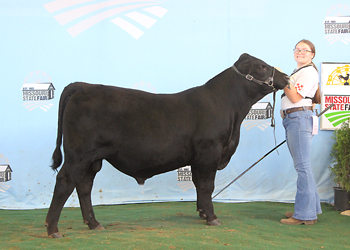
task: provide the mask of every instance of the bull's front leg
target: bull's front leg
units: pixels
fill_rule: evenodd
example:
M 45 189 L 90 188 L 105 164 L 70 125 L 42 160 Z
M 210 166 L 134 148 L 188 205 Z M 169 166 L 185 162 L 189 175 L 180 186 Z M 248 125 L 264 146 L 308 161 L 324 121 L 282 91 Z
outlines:
M 214 209 L 212 201 L 212 194 L 214 190 L 214 183 L 216 172 L 216 168 L 208 168 L 201 166 L 192 166 L 192 176 L 195 187 L 196 185 L 197 197 L 197 211 L 199 211 L 199 215 L 202 219 L 206 219 L 208 225 L 215 226 L 221 225 L 221 224 L 214 212 Z

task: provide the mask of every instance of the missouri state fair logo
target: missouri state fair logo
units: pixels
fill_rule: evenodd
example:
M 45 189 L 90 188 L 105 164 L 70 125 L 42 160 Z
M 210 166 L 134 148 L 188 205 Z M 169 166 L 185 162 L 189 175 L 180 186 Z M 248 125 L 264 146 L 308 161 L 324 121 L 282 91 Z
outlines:
M 177 170 L 177 179 L 178 183 L 177 186 L 184 192 L 185 192 L 193 188 L 194 190 L 195 188 L 195 187 L 192 181 L 192 175 L 191 166 L 184 166 L 186 167 L 182 167 Z
M 90 0 L 56 0 L 43 5 L 43 6 L 48 12 L 53 14 L 55 19 L 63 26 L 66 27 L 67 32 L 73 37 L 75 37 L 93 26 L 104 21 L 108 21 L 117 27 L 122 29 L 136 39 L 140 38 L 145 32 L 149 29 L 161 18 L 166 14 L 168 10 L 160 6 L 165 1 L 161 0 L 156 0 L 152 1 L 148 0 L 106 0 L 102 1 Z
M 327 12 L 327 16 L 324 20 L 324 33 L 326 34 L 325 39 L 331 44 L 339 41 L 344 43 L 346 45 L 350 43 L 350 7 L 344 4 L 338 4 L 332 6 Z
M 273 109 L 271 103 L 269 102 L 258 102 L 252 106 L 250 110 L 242 124 L 245 129 L 249 130 L 255 127 L 263 131 L 264 131 L 269 127 L 270 127 L 271 122 L 266 120 L 271 118 L 273 113 Z
M 333 127 L 336 127 L 350 118 L 350 84 L 349 86 L 350 65 L 345 65 L 337 68 L 329 75 L 326 85 L 329 86 L 348 86 L 349 90 L 347 91 L 348 95 L 330 95 L 324 94 L 325 109 L 333 103 L 335 105 L 331 109 L 333 112 L 326 113 L 325 116 L 329 121 Z
M 9 160 L 2 154 L 0 154 L 0 194 L 3 193 L 4 193 L 11 187 L 8 183 L 12 178 L 12 172 L 13 172 L 9 164 Z
M 44 72 L 40 71 L 36 71 L 30 73 L 25 79 L 24 83 L 21 88 L 22 94 L 23 105 L 29 112 L 37 108 L 38 108 L 46 112 L 50 109 L 53 105 L 50 100 L 54 99 L 54 94 L 55 88 L 51 81 L 51 77 Z

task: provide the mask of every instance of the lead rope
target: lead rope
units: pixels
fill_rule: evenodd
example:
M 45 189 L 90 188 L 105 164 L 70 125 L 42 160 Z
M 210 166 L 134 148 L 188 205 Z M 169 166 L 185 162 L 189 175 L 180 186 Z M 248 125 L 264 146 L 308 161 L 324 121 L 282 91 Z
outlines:
M 276 95 L 276 91 L 274 91 L 273 94 L 273 107 L 272 112 L 271 123 L 271 127 L 275 128 L 275 122 L 274 111 L 275 107 Z
M 274 114 L 275 110 L 276 94 L 276 91 L 274 91 L 273 94 L 273 107 L 272 112 L 271 123 L 271 127 L 273 127 L 273 131 L 275 143 L 275 147 L 277 143 L 276 137 L 276 133 L 275 120 Z M 278 155 L 278 151 L 277 149 L 277 153 Z

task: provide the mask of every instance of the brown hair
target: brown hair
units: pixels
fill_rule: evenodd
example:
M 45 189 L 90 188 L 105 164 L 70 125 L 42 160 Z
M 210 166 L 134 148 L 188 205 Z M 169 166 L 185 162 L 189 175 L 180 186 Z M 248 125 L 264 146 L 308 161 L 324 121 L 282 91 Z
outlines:
M 302 40 L 298 42 L 295 46 L 295 47 L 300 43 L 304 43 L 308 45 L 310 47 L 311 51 L 314 55 L 315 58 L 316 53 L 315 46 L 312 42 L 306 39 L 302 39 Z M 313 62 L 311 60 L 311 63 L 316 70 L 317 71 L 318 71 L 317 68 Z
M 305 39 L 300 40 L 295 46 L 296 47 L 299 43 L 303 43 L 307 44 L 310 48 L 312 53 L 314 53 L 314 58 L 316 53 L 315 49 L 315 45 L 310 41 Z M 319 104 L 321 103 L 321 99 L 319 85 L 318 88 L 315 93 L 314 97 L 312 99 L 312 103 Z M 311 63 L 316 70 L 317 71 L 318 71 L 317 68 L 313 62 L 311 60 Z

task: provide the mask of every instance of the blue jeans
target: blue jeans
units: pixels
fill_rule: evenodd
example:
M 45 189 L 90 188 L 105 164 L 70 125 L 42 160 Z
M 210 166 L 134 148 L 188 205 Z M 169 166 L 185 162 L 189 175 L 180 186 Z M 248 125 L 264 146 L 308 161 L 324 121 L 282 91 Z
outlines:
M 293 218 L 301 220 L 313 220 L 317 219 L 317 214 L 322 213 L 321 209 L 319 196 L 315 180 L 311 168 L 311 150 L 312 128 L 312 110 L 307 110 L 305 111 L 299 111 L 289 114 L 284 118 L 283 123 L 286 133 L 286 139 L 289 150 L 293 159 L 294 166 L 298 174 L 297 181 L 297 191 L 295 199 L 294 212 Z

